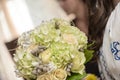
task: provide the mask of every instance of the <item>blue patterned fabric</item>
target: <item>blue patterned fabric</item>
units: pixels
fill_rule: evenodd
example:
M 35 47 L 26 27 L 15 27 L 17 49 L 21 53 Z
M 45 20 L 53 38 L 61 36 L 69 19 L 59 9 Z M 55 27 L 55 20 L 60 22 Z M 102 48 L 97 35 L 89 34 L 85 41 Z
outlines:
M 108 20 L 105 30 L 103 39 L 103 43 L 100 50 L 99 55 L 99 59 L 98 63 L 99 65 L 99 69 L 102 80 L 120 80 L 120 1 L 114 10 L 111 14 Z
M 110 49 L 111 47 L 111 51 L 115 59 L 116 60 L 120 60 L 120 55 L 119 57 L 120 51 L 120 49 L 118 49 L 118 46 L 120 46 L 120 43 L 116 41 L 117 42 L 112 42 L 111 45 Z

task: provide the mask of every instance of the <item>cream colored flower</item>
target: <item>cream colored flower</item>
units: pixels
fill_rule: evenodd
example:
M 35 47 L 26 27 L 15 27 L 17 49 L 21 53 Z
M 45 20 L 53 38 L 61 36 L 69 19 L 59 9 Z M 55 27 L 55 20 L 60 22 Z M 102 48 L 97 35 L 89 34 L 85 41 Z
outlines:
M 49 63 L 51 55 L 50 50 L 48 48 L 46 51 L 42 52 L 39 56 L 42 60 L 44 63 Z
M 73 58 L 72 63 L 73 64 L 71 70 L 73 72 L 83 74 L 85 68 L 84 64 L 86 59 L 85 58 L 84 53 L 80 52 L 78 53 L 80 54 L 75 54 L 77 55 Z
M 55 69 L 57 70 L 53 71 L 53 76 L 58 80 L 65 80 L 67 76 L 67 72 L 65 70 L 61 69 Z
M 37 80 L 54 80 L 54 77 L 50 74 L 46 74 L 38 76 Z
M 64 41 L 70 44 L 74 44 L 77 45 L 78 43 L 78 42 L 74 35 L 72 34 L 63 34 L 63 37 Z

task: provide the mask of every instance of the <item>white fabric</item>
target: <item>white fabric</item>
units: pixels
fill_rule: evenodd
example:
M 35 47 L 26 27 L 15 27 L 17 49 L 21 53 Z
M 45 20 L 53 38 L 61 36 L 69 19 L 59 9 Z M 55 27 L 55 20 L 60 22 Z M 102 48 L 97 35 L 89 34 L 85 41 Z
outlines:
M 49 20 L 53 18 L 62 18 L 69 21 L 69 17 L 67 15 L 59 5 L 56 0 L 10 0 L 6 1 L 6 7 L 9 13 L 7 13 L 5 14 L 9 14 L 11 20 L 11 24 L 13 24 L 13 26 L 12 26 L 15 30 L 18 35 L 18 36 L 22 34 L 22 33 L 30 30 L 39 25 L 43 21 Z M 0 17 L 2 28 L 0 28 L 4 31 L 2 32 L 4 36 L 6 42 L 8 42 L 14 39 L 14 36 L 16 39 L 16 35 L 15 37 L 12 32 L 9 28 L 9 26 L 6 21 L 5 17 L 6 16 L 2 13 Z M 0 0 L 0 2 L 1 4 L 1 0 Z
M 15 73 L 15 65 L 9 52 L 8 51 L 8 50 L 4 43 L 3 38 L 3 36 L 0 32 L 0 80 L 24 80 L 22 78 L 18 78 Z M 1 28 L 0 31 L 1 33 Z
M 120 1 L 114 10 L 111 14 L 108 20 L 105 31 L 103 40 L 103 44 L 100 50 L 100 59 L 98 63 L 99 65 L 100 72 L 102 79 L 103 80 L 120 80 Z

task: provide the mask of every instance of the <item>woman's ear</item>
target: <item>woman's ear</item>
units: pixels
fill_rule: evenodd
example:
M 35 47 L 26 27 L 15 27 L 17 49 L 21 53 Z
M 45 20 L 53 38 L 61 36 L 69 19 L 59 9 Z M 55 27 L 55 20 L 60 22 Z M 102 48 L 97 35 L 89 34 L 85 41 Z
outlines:
M 69 21 L 73 21 L 76 17 L 76 15 L 72 13 L 68 15 Z

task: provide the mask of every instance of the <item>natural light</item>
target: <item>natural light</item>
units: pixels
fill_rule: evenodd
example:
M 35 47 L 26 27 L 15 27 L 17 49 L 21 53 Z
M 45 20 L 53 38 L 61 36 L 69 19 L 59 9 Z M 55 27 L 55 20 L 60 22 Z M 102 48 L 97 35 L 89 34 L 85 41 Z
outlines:
M 30 17 L 28 9 L 26 5 L 25 0 L 11 0 L 7 2 L 7 7 L 9 11 L 9 13 L 13 22 L 14 25 L 18 33 L 19 34 L 20 34 L 28 30 L 33 28 L 33 25 L 31 17 Z

